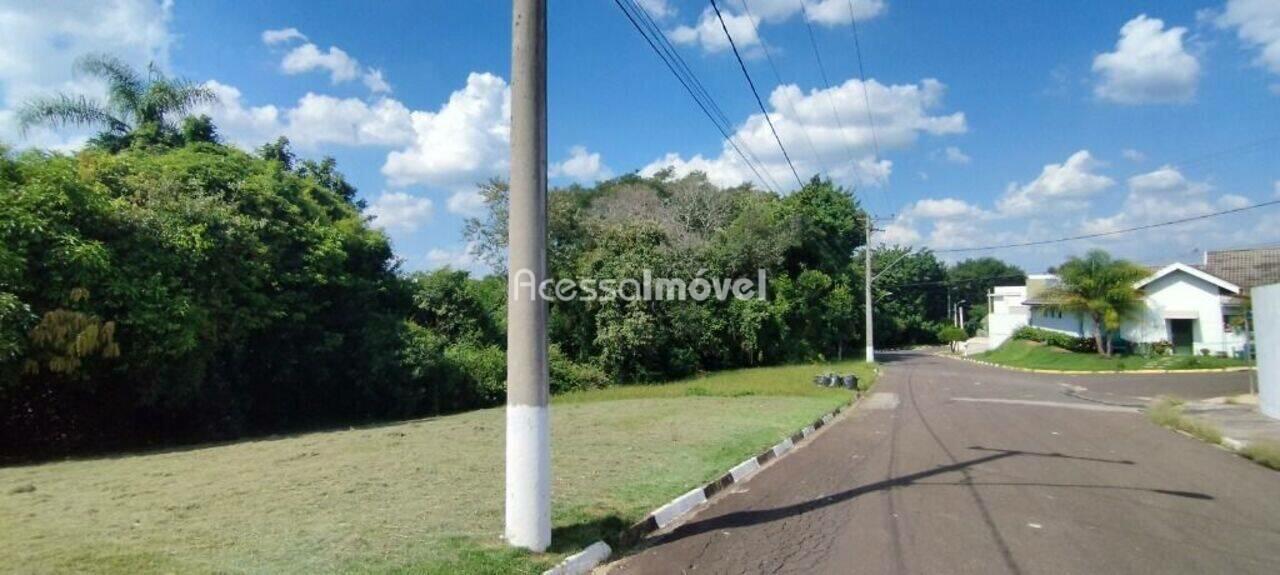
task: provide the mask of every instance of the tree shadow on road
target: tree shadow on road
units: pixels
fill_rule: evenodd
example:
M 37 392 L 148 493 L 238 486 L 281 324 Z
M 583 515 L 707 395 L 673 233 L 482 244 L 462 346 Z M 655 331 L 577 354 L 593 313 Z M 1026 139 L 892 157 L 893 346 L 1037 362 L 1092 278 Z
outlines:
M 1024 456 L 1054 458 L 1124 465 L 1135 465 L 1132 460 L 1119 460 L 1051 453 L 998 449 L 971 445 L 970 450 L 991 452 L 986 455 L 860 486 L 834 494 L 796 504 L 769 509 L 737 511 L 685 524 L 658 539 L 653 543 L 660 545 L 711 531 L 724 530 L 761 524 L 784 519 L 847 501 L 866 494 L 913 485 L 959 485 L 972 486 L 1013 484 L 964 482 L 950 483 L 932 483 L 919 481 L 926 478 L 967 469 L 978 465 L 1012 457 Z M 1077 484 L 1021 483 L 1015 485 L 1092 489 L 1111 489 L 1140 491 L 1201 500 L 1213 500 L 1212 496 L 1203 493 L 1142 487 Z

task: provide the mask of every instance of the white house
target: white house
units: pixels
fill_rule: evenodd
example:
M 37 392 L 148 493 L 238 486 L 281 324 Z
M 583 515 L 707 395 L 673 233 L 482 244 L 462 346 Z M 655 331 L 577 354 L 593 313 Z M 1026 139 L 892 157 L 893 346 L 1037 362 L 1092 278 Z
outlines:
M 1142 292 L 1144 305 L 1138 314 L 1125 320 L 1119 334 L 1125 340 L 1137 343 L 1170 342 L 1176 353 L 1189 354 L 1211 353 L 1235 356 L 1245 353 L 1246 337 L 1238 319 L 1244 312 L 1244 296 L 1251 285 L 1241 286 L 1220 276 L 1227 275 L 1242 278 L 1254 285 L 1277 281 L 1280 271 L 1280 247 L 1260 250 L 1237 250 L 1206 253 L 1204 264 L 1198 267 L 1176 262 L 1158 270 L 1134 285 Z M 1021 326 L 1030 326 L 1083 337 L 1094 337 L 1092 321 L 1078 314 L 1056 310 L 1042 296 L 1046 290 L 1060 282 L 1054 275 L 1031 275 L 1024 286 L 997 286 L 989 295 L 988 335 L 990 348 L 1000 346 Z

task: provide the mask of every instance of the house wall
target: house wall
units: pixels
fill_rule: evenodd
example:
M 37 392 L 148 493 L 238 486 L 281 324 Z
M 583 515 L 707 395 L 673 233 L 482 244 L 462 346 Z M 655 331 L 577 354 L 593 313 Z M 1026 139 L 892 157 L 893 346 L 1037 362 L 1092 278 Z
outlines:
M 1252 290 L 1257 341 L 1257 362 L 1260 408 L 1263 413 L 1273 418 L 1280 419 L 1280 283 L 1266 286 L 1257 287 Z
M 1085 320 L 1078 314 L 1070 312 L 1053 312 L 1041 307 L 1036 307 L 1030 312 L 1030 325 L 1034 327 L 1069 334 L 1079 337 L 1092 336 L 1094 332 L 1091 321 Z
M 1191 311 L 1197 314 L 1193 336 L 1195 353 L 1199 354 L 1201 349 L 1208 349 L 1212 352 L 1223 352 L 1232 353 L 1243 349 L 1244 336 L 1228 332 L 1225 328 L 1219 287 L 1209 282 L 1181 271 L 1176 271 L 1154 281 L 1143 287 L 1145 307 L 1138 316 L 1126 322 L 1122 329 L 1122 336 L 1128 340 L 1138 342 L 1154 342 L 1172 339 L 1167 319 L 1171 315 Z
M 990 298 L 991 310 L 987 317 L 988 341 L 988 348 L 993 349 L 1003 344 L 1019 328 L 1028 324 L 1029 308 L 1023 304 L 1027 291 L 1024 286 L 1001 286 L 994 289 Z
M 1140 312 L 1122 325 L 1121 336 L 1129 341 L 1149 343 L 1173 340 L 1166 317 L 1172 312 L 1195 312 L 1196 316 L 1193 345 L 1197 355 L 1203 349 L 1235 355 L 1243 351 L 1246 341 L 1244 333 L 1233 333 L 1225 327 L 1219 286 L 1182 271 L 1175 271 L 1144 286 L 1144 301 Z M 1032 291 L 1031 287 L 1018 291 L 1019 286 L 996 287 L 992 295 L 992 312 L 987 321 L 991 348 L 999 346 L 1020 327 L 1026 325 L 1081 337 L 1093 337 L 1095 330 L 1091 321 L 1077 314 L 1066 312 L 1058 314 L 1040 307 L 1030 308 L 1022 304 Z

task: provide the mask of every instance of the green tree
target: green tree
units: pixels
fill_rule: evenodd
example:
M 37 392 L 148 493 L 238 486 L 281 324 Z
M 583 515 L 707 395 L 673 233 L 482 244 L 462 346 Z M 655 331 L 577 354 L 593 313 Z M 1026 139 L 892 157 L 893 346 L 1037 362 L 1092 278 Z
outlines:
M 189 111 L 199 104 L 216 101 L 216 95 L 209 88 L 181 79 L 168 77 L 153 63 L 145 77 L 119 59 L 109 55 L 95 54 L 81 57 L 75 64 L 75 71 L 103 79 L 107 85 L 109 99 L 104 103 L 86 97 L 63 94 L 34 99 L 23 104 L 18 111 L 19 123 L 24 130 L 36 125 L 62 125 L 97 126 L 103 129 L 90 143 L 114 151 L 120 150 L 135 142 L 147 145 L 175 142 L 180 136 L 179 123 Z M 187 134 L 209 141 L 213 134 L 210 123 L 208 130 L 198 125 L 188 125 Z
M 1146 268 L 1121 259 L 1115 259 L 1103 250 L 1092 250 L 1083 257 L 1073 257 L 1056 269 L 1062 283 L 1047 291 L 1044 296 L 1052 308 L 1080 314 L 1088 318 L 1093 324 L 1096 350 L 1101 355 L 1109 357 L 1112 353 L 1112 340 L 1125 318 L 1129 317 L 1141 307 L 1141 292 L 1133 285 L 1150 274 Z
M 786 264 L 789 270 L 797 273 L 803 269 L 816 269 L 829 273 L 838 273 L 846 267 L 856 248 L 865 242 L 864 221 L 865 213 L 861 211 L 856 200 L 846 191 L 836 186 L 830 181 L 816 176 L 801 189 L 786 197 L 783 201 L 787 214 L 792 220 L 784 225 L 794 226 L 797 237 L 794 245 L 786 255 Z

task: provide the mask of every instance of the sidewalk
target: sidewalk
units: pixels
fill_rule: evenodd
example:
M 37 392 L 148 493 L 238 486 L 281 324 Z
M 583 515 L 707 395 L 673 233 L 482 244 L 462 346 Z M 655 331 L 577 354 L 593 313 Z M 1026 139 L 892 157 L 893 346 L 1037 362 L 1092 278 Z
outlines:
M 1228 447 L 1238 449 L 1250 443 L 1261 440 L 1280 444 L 1280 421 L 1261 414 L 1256 405 L 1228 403 L 1222 398 L 1185 403 L 1183 414 L 1211 424 L 1220 430 Z

